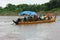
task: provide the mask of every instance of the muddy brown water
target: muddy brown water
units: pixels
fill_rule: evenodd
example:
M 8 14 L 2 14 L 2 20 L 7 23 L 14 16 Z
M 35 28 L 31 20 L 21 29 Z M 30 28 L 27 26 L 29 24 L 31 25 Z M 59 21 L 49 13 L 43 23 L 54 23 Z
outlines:
M 49 23 L 37 24 L 23 25 L 16 25 L 12 22 L 13 18 L 15 20 L 19 17 L 17 16 L 0 16 L 0 40 L 60 40 L 60 16 L 57 17 L 56 22 L 52 23 Z

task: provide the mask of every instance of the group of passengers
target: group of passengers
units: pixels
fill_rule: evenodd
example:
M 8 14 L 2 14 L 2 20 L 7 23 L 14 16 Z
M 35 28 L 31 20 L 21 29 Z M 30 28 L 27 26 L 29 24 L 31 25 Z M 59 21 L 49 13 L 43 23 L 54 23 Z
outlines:
M 23 18 L 22 19 L 18 18 L 17 22 L 23 22 L 21 21 L 25 22 L 30 21 L 34 21 L 45 20 L 50 20 L 50 19 L 54 17 L 52 16 L 47 15 L 43 15 L 37 16 L 39 15 L 35 15 L 31 16 L 26 16 Z

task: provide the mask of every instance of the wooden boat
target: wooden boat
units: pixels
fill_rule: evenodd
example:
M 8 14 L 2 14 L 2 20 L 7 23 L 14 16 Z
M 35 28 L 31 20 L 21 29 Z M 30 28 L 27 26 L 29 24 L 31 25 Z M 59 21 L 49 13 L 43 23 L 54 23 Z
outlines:
M 50 20 L 44 20 L 34 21 L 22 22 L 18 22 L 18 23 L 13 20 L 13 22 L 18 25 L 24 24 L 22 25 L 27 24 L 33 24 L 44 23 L 48 23 L 55 22 L 56 19 L 54 18 L 53 20 L 53 18 Z

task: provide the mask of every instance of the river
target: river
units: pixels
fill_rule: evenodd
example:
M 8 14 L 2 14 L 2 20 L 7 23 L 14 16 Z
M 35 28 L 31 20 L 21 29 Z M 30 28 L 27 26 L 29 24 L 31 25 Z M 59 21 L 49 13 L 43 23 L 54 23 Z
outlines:
M 60 40 L 60 19 L 59 15 L 56 19 L 56 22 L 52 23 L 49 23 L 37 24 L 23 25 L 16 25 L 11 21 L 14 20 L 15 20 L 19 17 L 15 16 L 0 16 L 0 40 Z

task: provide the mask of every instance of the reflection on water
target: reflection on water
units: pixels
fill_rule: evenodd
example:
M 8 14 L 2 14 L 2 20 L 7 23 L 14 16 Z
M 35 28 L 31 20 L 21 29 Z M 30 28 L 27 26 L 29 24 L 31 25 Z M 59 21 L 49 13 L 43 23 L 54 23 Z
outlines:
M 58 16 L 56 22 L 52 23 L 49 23 L 37 24 L 23 25 L 19 25 L 19 26 L 14 24 L 12 21 L 13 19 L 17 20 L 15 19 L 19 17 L 16 16 L 0 16 L 0 40 L 60 40 L 60 18 Z

